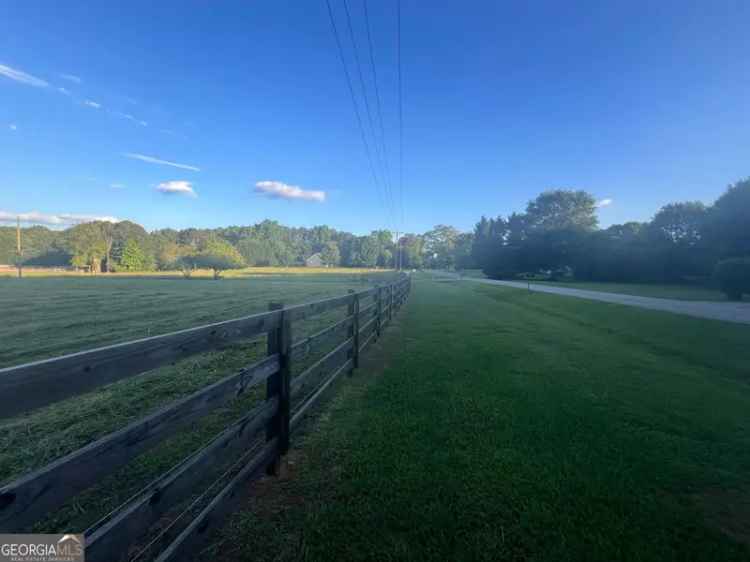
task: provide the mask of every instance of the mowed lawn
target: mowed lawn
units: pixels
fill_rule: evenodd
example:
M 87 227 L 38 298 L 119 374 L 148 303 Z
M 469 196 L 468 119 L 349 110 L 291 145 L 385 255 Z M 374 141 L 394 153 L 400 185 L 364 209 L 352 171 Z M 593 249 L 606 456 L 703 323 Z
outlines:
M 719 289 L 697 285 L 661 284 L 627 283 L 581 282 L 561 282 L 544 281 L 535 283 L 570 288 L 648 297 L 693 301 L 727 301 L 726 297 Z
M 382 345 L 391 349 L 385 368 L 363 369 L 342 384 L 327 413 L 291 454 L 290 478 L 260 483 L 262 493 L 249 497 L 247 510 L 235 515 L 211 551 L 217 560 L 336 560 L 711 561 L 750 560 L 750 327 L 504 288 L 419 279 L 398 323 L 383 339 Z
M 0 279 L 0 368 L 30 361 L 238 317 L 267 310 L 269 301 L 296 304 L 343 294 L 349 289 L 362 290 L 376 281 L 387 281 L 393 274 L 354 271 L 346 273 L 271 275 L 267 277 L 219 280 L 115 276 L 7 279 Z M 0 420 L 0 486 L 33 471 L 176 400 L 214 383 L 266 355 L 265 337 L 239 341 L 219 350 L 199 354 L 135 377 L 128 378 L 16 418 Z M 265 387 L 261 385 L 233 400 L 143 454 L 94 487 L 71 500 L 35 527 L 36 532 L 82 531 L 207 442 L 264 397 Z M 341 308 L 294 324 L 294 339 L 305 337 L 343 317 L 347 310 Z M 315 356 L 293 367 L 298 374 Z
M 102 345 L 135 339 L 265 311 L 270 301 L 282 301 L 286 304 L 295 304 L 341 294 L 350 288 L 363 288 L 371 281 L 384 275 L 365 270 L 302 275 L 297 268 L 287 275 L 272 274 L 269 268 L 257 268 L 265 271 L 262 277 L 232 277 L 218 281 L 208 278 L 185 279 L 178 277 L 141 276 L 137 277 L 113 275 L 15 278 L 0 278 L 0 368 L 35 360 L 83 350 Z

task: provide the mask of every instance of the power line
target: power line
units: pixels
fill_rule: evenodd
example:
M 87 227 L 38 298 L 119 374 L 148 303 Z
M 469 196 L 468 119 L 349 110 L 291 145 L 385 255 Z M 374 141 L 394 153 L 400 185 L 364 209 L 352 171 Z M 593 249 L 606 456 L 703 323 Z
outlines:
M 383 178 L 385 196 L 389 206 L 389 212 L 393 222 L 393 198 L 389 191 L 387 182 L 385 178 L 385 169 L 382 163 L 380 154 L 377 143 L 377 139 L 368 97 L 357 46 L 350 13 L 348 6 L 348 0 L 343 0 L 347 21 L 350 38 L 354 53 L 355 61 L 365 106 L 367 116 L 375 148 L 375 153 L 376 159 L 381 167 L 381 174 Z
M 398 110 L 399 144 L 399 193 L 401 221 L 402 228 L 403 228 L 405 219 L 403 195 L 403 105 L 402 82 L 402 74 L 401 53 L 402 49 L 401 40 L 401 0 L 397 0 L 397 57 L 398 79 Z M 399 254 L 399 260 L 401 263 L 401 254 Z
M 346 78 L 347 83 L 358 124 L 358 126 L 365 149 L 373 179 L 381 204 L 387 212 L 387 206 L 384 202 L 379 183 L 378 178 L 363 124 L 360 114 L 351 78 L 347 67 L 343 49 L 336 25 L 330 0 L 326 0 L 329 17 L 332 29 Z
M 366 26 L 369 51 L 369 57 L 372 70 L 376 101 L 377 115 L 379 121 L 381 146 L 383 156 L 386 184 L 391 202 L 394 207 L 393 198 L 393 188 L 388 157 L 384 124 L 382 114 L 382 109 L 378 83 L 371 30 L 368 7 L 368 0 L 363 0 L 364 14 Z

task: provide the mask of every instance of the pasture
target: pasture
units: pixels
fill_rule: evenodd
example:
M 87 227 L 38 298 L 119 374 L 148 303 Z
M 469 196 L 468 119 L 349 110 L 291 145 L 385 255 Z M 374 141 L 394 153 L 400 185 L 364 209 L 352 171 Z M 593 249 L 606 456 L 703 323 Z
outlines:
M 261 277 L 214 280 L 114 276 L 12 279 L 0 280 L 0 308 L 4 314 L 0 331 L 2 367 L 232 318 L 267 310 L 269 301 L 282 301 L 288 305 L 344 294 L 349 289 L 360 289 L 393 276 L 387 272 L 349 271 L 345 274 L 328 271 L 317 274 L 269 275 Z M 166 366 L 25 415 L 0 421 L 0 483 L 5 483 L 42 466 L 177 399 L 190 394 L 234 372 L 266 354 L 265 338 L 240 340 L 220 350 L 199 354 Z M 155 477 L 204 444 L 264 396 L 261 388 L 238 398 L 190 427 L 191 431 L 174 436 L 65 505 L 62 510 L 36 525 L 36 530 L 84 529 L 127 499 Z M 303 338 L 339 317 L 346 311 L 333 311 L 296 323 L 295 338 Z M 310 362 L 297 365 L 297 373 Z
M 183 279 L 179 273 L 136 275 L 115 274 L 94 276 L 81 274 L 61 276 L 42 275 L 25 279 L 0 278 L 0 342 L 0 368 L 117 342 L 150 336 L 266 310 L 269 301 L 282 301 L 286 304 L 294 304 L 340 294 L 351 288 L 361 288 L 376 279 L 383 278 L 390 273 L 375 270 L 288 268 L 250 268 L 227 273 L 228 277 L 219 281 L 212 280 L 209 272 L 200 272 L 191 279 Z
M 750 327 L 506 288 L 421 278 L 400 320 L 400 333 L 384 336 L 385 358 L 343 383 L 329 411 L 290 457 L 290 477 L 261 484 L 213 547 L 211 560 L 537 560 L 744 561 L 750 559 Z

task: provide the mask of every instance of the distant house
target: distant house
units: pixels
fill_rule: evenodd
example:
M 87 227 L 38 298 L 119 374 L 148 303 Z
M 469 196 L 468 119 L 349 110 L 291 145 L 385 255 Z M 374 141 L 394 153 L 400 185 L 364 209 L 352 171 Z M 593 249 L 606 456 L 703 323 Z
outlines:
M 322 258 L 321 253 L 315 253 L 305 259 L 305 267 L 323 267 L 324 265 Z

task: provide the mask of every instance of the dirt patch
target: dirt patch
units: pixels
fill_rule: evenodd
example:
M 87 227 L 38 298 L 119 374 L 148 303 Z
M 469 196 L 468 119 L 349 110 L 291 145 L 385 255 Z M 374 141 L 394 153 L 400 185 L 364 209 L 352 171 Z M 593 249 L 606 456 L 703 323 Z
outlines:
M 750 492 L 746 490 L 729 490 L 717 488 L 712 488 L 694 496 L 694 498 L 704 511 L 707 524 L 711 527 L 740 542 L 750 546 Z

